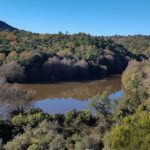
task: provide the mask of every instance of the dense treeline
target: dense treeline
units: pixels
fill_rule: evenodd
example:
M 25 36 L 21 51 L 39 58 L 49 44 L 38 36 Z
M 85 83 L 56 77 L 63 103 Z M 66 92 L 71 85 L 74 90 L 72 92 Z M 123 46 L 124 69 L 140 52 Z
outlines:
M 141 60 L 147 57 L 141 54 L 136 55 L 130 52 L 125 48 L 121 45 L 115 43 L 110 39 L 106 39 L 103 37 L 92 36 L 84 33 L 81 33 L 72 35 L 60 33 L 58 34 L 37 34 L 24 31 L 17 30 L 13 31 L 0 31 L 0 62 L 1 66 L 0 68 L 1 72 L 0 76 L 8 82 L 30 82 L 53 81 L 61 81 L 89 79 L 98 78 L 115 73 L 121 73 L 125 69 L 127 65 L 129 60 L 134 59 Z M 8 74 L 13 74 L 10 78 Z M 16 74 L 12 71 L 14 70 L 17 72 Z
M 59 149 L 66 150 L 76 149 L 79 150 L 90 149 L 97 150 L 101 149 L 108 150 L 128 150 L 126 149 L 148 150 L 150 146 L 150 93 L 149 86 L 150 80 L 149 71 L 150 73 L 149 67 L 150 61 L 144 61 L 140 63 L 136 61 L 131 61 L 129 65 L 123 74 L 122 79 L 124 95 L 120 98 L 112 101 L 109 96 L 106 92 L 101 95 L 94 96 L 91 100 L 90 104 L 95 110 L 97 114 L 91 114 L 89 111 L 85 110 L 78 112 L 74 110 L 65 114 L 59 114 L 51 115 L 44 113 L 40 110 L 35 110 L 23 111 L 23 109 L 19 110 L 19 109 L 12 112 L 7 120 L 1 120 L 0 125 L 0 137 L 2 140 L 3 149 L 10 150 L 44 150 L 48 149 L 55 150 Z
M 144 61 L 140 63 L 135 61 L 131 61 L 129 65 L 123 74 L 122 78 L 123 88 L 125 93 L 123 97 L 119 100 L 115 102 L 115 107 L 113 113 L 114 118 L 115 116 L 116 123 L 109 132 L 107 132 L 104 138 L 105 144 L 104 144 L 106 149 L 124 150 L 131 149 L 144 150 L 148 150 L 150 146 L 150 85 L 150 78 L 149 74 L 150 72 L 149 68 L 150 62 L 148 61 Z
M 102 149 L 107 150 L 148 150 L 150 146 L 150 68 L 150 61 L 142 60 L 149 57 L 149 36 L 127 36 L 129 37 L 115 36 L 110 38 L 106 37 L 100 37 L 92 36 L 82 33 L 71 35 L 61 33 L 53 35 L 47 34 L 34 34 L 30 32 L 20 31 L 7 25 L 8 29 L 0 32 L 0 93 L 1 101 L 11 101 L 12 103 L 19 99 L 22 101 L 30 101 L 34 99 L 35 92 L 25 90 L 16 84 L 10 84 L 6 83 L 23 82 L 56 81 L 90 79 L 97 78 L 114 73 L 121 73 L 128 65 L 127 69 L 123 72 L 122 79 L 123 89 L 124 95 L 120 98 L 112 101 L 107 92 L 92 98 L 90 104 L 95 110 L 95 115 L 86 110 L 78 112 L 74 110 L 65 114 L 57 114 L 53 115 L 47 114 L 39 110 L 22 109 L 25 107 L 17 103 L 17 109 L 12 111 L 8 118 L 0 118 L 0 140 L 3 150 L 10 150 L 72 150 L 70 149 L 80 150 L 89 149 L 98 150 Z M 132 59 L 140 60 L 140 62 Z
M 130 51 L 136 54 L 143 54 L 148 57 L 150 56 L 150 36 L 139 35 L 135 35 L 133 36 L 113 36 L 108 38 L 110 38 L 115 42 L 122 45 Z
M 2 130 L 2 134 L 0 135 L 5 136 L 4 140 L 8 140 L 9 139 L 5 139 L 6 137 L 6 133 L 12 133 L 12 135 L 9 134 L 8 136 L 11 140 L 14 136 L 14 139 L 6 144 L 3 149 L 10 150 L 15 150 L 13 149 L 20 150 L 27 150 L 25 149 L 34 150 L 45 150 L 49 149 L 54 150 L 67 149 L 71 150 L 72 149 L 78 149 L 95 148 L 100 149 L 102 146 L 101 136 L 98 132 L 100 128 L 104 128 L 102 127 L 97 127 L 97 123 L 99 119 L 99 118 L 91 115 L 88 111 L 84 110 L 80 112 L 76 112 L 76 111 L 69 112 L 64 115 L 56 114 L 58 115 L 49 115 L 37 110 L 33 110 L 26 113 L 22 113 L 14 115 L 9 122 L 5 123 L 5 124 L 11 128 L 7 128 L 7 131 L 8 132 Z M 106 128 L 108 127 L 103 127 Z

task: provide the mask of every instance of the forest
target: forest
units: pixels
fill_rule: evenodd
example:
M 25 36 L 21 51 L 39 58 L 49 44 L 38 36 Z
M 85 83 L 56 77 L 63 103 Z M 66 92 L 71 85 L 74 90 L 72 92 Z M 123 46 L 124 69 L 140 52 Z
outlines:
M 89 34 L 81 33 L 70 35 L 68 32 L 66 33 L 59 32 L 58 34 L 38 34 L 16 29 L 7 25 L 3 23 L 2 30 L 6 25 L 5 30 L 0 31 L 0 76 L 1 80 L 12 83 L 17 82 L 31 83 L 38 82 L 45 82 L 68 81 L 86 80 L 93 79 L 97 79 L 114 74 L 121 73 L 126 68 L 129 61 L 135 59 L 138 61 L 145 59 L 149 56 L 145 54 L 148 53 L 148 39 L 143 42 L 139 43 L 138 41 L 143 41 L 143 39 L 134 37 L 131 43 L 121 38 L 115 37 L 90 36 Z M 140 44 L 135 46 L 135 42 Z
M 111 100 L 107 91 L 101 94 L 98 94 L 92 97 L 89 105 L 95 110 L 94 114 L 87 110 L 78 111 L 74 110 L 61 114 L 49 114 L 39 109 L 26 109 L 18 104 L 18 107 L 14 110 L 10 111 L 9 116 L 5 118 L 0 117 L 0 143 L 3 150 L 83 150 L 87 149 L 100 150 L 148 150 L 150 146 L 150 62 L 149 58 L 150 42 L 150 37 L 141 35 L 129 36 L 112 36 L 108 37 L 98 36 L 94 36 L 84 33 L 72 34 L 59 32 L 58 34 L 38 34 L 16 29 L 0 21 L 0 95 L 1 101 L 10 101 L 21 100 L 30 101 L 34 99 L 35 95 L 34 91 L 23 89 L 18 83 L 58 82 L 61 81 L 76 81 L 98 79 L 114 74 L 122 74 L 121 78 L 122 84 L 123 95 L 120 99 Z
M 96 113 L 92 114 L 87 110 L 83 110 L 78 112 L 75 110 L 68 112 L 64 114 L 59 114 L 51 115 L 43 112 L 42 110 L 36 109 L 25 110 L 21 107 L 11 112 L 9 118 L 5 120 L 1 119 L 0 124 L 0 136 L 2 140 L 3 149 L 8 150 L 44 150 L 49 149 L 54 150 L 58 150 L 62 149 L 67 150 L 75 149 L 77 150 L 92 149 L 97 150 L 101 149 L 108 150 L 130 150 L 134 149 L 141 150 L 148 150 L 150 141 L 150 96 L 149 83 L 150 85 L 149 66 L 150 62 L 148 61 L 138 62 L 134 60 L 129 63 L 129 65 L 126 70 L 123 72 L 122 79 L 124 94 L 121 98 L 112 101 L 108 96 L 107 92 L 102 93 L 104 94 L 94 96 L 91 101 L 90 105 L 95 109 Z M 33 97 L 28 97 L 29 100 Z M 21 96 L 24 98 L 26 95 Z

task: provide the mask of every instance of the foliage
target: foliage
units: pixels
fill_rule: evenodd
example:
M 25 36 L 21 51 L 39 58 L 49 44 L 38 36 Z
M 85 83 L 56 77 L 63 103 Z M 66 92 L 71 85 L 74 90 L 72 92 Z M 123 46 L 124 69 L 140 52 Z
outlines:
M 120 150 L 130 150 L 134 149 L 141 150 L 147 150 L 150 146 L 150 114 L 149 107 L 150 109 L 149 97 L 150 99 L 149 90 L 149 84 L 150 80 L 149 71 L 149 61 L 144 61 L 140 63 L 135 61 L 130 61 L 129 65 L 123 74 L 122 77 L 123 88 L 125 93 L 123 97 L 121 99 L 117 100 L 114 102 L 114 106 L 112 114 L 116 123 L 112 127 L 110 131 L 108 131 L 104 137 L 104 149 L 109 150 L 109 149 Z
M 143 57 L 133 54 L 126 49 L 121 45 L 114 43 L 111 39 L 103 38 L 105 37 L 92 36 L 84 33 L 80 33 L 71 35 L 67 34 L 37 34 L 29 32 L 23 31 L 16 30 L 12 31 L 0 31 L 0 52 L 5 55 L 0 57 L 0 64 L 8 63 L 12 61 L 16 61 L 25 68 L 26 82 L 55 81 L 59 81 L 78 80 L 98 78 L 102 77 L 109 74 L 118 73 L 122 72 L 126 67 L 130 59 L 136 59 L 141 60 Z M 57 58 L 59 63 L 55 64 L 50 61 Z M 71 63 L 66 65 L 65 59 Z M 62 79 L 60 76 L 61 72 L 63 75 Z M 58 68 L 56 72 L 53 68 Z M 53 75 L 53 70 L 55 71 Z M 73 72 L 73 74 L 70 73 Z
M 4 53 L 0 53 L 0 64 L 2 64 L 5 60 L 6 57 Z
M 11 85 L 5 82 L 13 83 L 18 82 L 69 81 L 73 80 L 94 79 L 115 73 L 121 73 L 128 65 L 127 69 L 123 72 L 122 80 L 124 96 L 117 100 L 111 101 L 107 92 L 93 97 L 90 104 L 95 110 L 97 114 L 92 114 L 86 110 L 78 111 L 74 110 L 63 114 L 56 114 L 52 115 L 44 113 L 40 110 L 27 110 L 19 109 L 10 113 L 10 117 L 4 120 L 0 119 L 0 138 L 2 142 L 3 149 L 10 150 L 45 150 L 49 149 L 54 150 L 60 149 L 69 150 L 91 149 L 96 150 L 103 148 L 107 150 L 147 150 L 150 146 L 150 68 L 149 70 L 150 60 L 145 61 L 150 55 L 149 51 L 150 49 L 150 40 L 149 36 L 130 36 L 126 37 L 120 36 L 106 37 L 92 36 L 84 33 L 80 33 L 71 35 L 62 33 L 56 34 L 37 34 L 18 30 L 0 21 L 1 28 L 0 29 L 0 97 L 2 102 L 9 100 L 14 104 L 16 100 L 25 101 L 31 101 L 34 97 L 35 92 L 24 90 L 20 85 L 14 84 Z M 2 25 L 6 26 L 5 31 Z M 142 60 L 142 62 L 136 62 Z
M 9 140 L 4 146 L 4 149 L 9 150 L 14 150 L 14 149 L 18 150 L 23 149 L 21 150 L 32 149 L 40 149 L 38 150 L 55 149 L 81 149 L 88 148 L 101 149 L 103 146 L 101 139 L 99 135 L 99 131 L 96 127 L 96 123 L 99 119 L 95 116 L 91 116 L 93 115 L 89 112 L 87 111 L 81 111 L 79 112 L 75 111 L 69 112 L 64 115 L 50 115 L 46 114 L 41 111 L 37 110 L 31 110 L 31 111 L 14 114 L 9 122 L 13 128 L 11 130 L 14 137 L 11 141 L 4 136 L 5 140 L 5 141 Z M 90 144 L 89 141 L 93 141 Z
M 92 100 L 91 100 L 89 105 L 93 107 L 96 111 L 97 112 L 101 115 L 105 116 L 106 118 L 111 112 L 111 100 L 110 100 L 107 92 L 102 93 L 104 94 L 99 95 L 99 94 L 93 97 Z
M 141 105 L 139 104 L 145 105 L 150 96 L 149 86 L 150 84 L 150 80 L 149 71 L 150 73 L 149 66 L 150 61 L 145 61 L 140 63 L 135 61 L 131 61 L 129 64 L 129 65 L 125 71 L 122 76 L 122 79 L 123 87 L 126 93 L 127 96 L 128 94 L 128 100 L 130 96 L 130 98 L 134 104 L 132 102 L 132 107 L 136 106 Z
M 136 113 L 130 116 L 127 116 L 123 118 L 121 124 L 115 125 L 111 130 L 111 131 L 106 134 L 104 139 L 105 143 L 105 149 L 107 150 L 111 149 L 118 150 L 134 150 L 132 149 L 141 150 L 148 150 L 150 146 L 150 112 L 145 111 L 141 110 L 139 112 L 139 109 Z
M 115 42 L 124 46 L 130 51 L 136 54 L 142 54 L 144 58 L 145 57 L 146 57 L 150 56 L 150 36 L 139 35 L 136 35 L 132 36 L 112 36 L 111 39 Z
M 17 52 L 15 51 L 11 51 L 8 55 L 6 61 L 9 62 L 16 61 L 20 58 L 18 58 L 19 56 Z

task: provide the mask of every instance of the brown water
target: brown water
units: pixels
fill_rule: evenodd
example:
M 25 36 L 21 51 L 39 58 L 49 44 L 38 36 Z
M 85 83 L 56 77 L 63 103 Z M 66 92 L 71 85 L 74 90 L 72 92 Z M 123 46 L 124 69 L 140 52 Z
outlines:
M 112 76 L 112 77 L 99 80 L 90 81 L 82 82 L 67 82 L 52 84 L 23 84 L 23 87 L 26 89 L 32 89 L 36 91 L 36 100 L 40 100 L 48 98 L 72 98 L 82 100 L 87 99 L 99 93 L 101 93 L 105 91 L 107 91 L 110 93 L 116 92 L 117 91 L 121 89 L 121 82 L 120 75 L 114 75 L 116 76 Z
M 119 97 L 123 94 L 121 90 L 121 79 L 119 75 L 116 75 L 111 77 L 99 80 L 90 81 L 84 82 L 67 82 L 52 84 L 22 84 L 23 88 L 27 89 L 31 89 L 36 91 L 36 96 L 35 101 L 31 102 L 23 102 L 19 101 L 17 102 L 13 102 L 5 101 L 5 103 L 0 101 L 0 115 L 3 115 L 6 110 L 6 113 L 9 109 L 14 109 L 19 106 L 20 107 L 39 108 L 43 110 L 43 111 L 51 114 L 60 113 L 64 113 L 70 111 L 74 109 L 78 110 L 87 109 L 91 111 L 92 111 L 89 105 L 90 98 L 99 93 L 101 94 L 105 91 L 109 92 L 112 99 L 114 98 L 114 99 Z

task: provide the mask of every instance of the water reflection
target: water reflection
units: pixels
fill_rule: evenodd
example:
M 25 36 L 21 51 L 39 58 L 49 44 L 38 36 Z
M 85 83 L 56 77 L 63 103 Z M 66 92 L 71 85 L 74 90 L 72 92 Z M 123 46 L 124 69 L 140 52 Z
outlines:
M 15 111 L 18 110 L 28 110 L 34 107 L 34 103 L 32 102 L 24 102 L 20 103 L 19 104 L 17 103 L 6 103 L 2 105 L 0 103 L 0 118 L 6 119 L 10 117 L 10 113 L 14 111 L 15 109 Z
M 45 112 L 50 114 L 63 113 L 76 109 L 78 111 L 85 109 L 90 111 L 94 113 L 95 112 L 94 109 L 92 109 L 89 105 L 91 99 L 86 99 L 81 101 L 77 99 L 69 98 L 55 98 L 53 99 L 47 99 L 39 101 L 36 102 L 34 106 L 35 108 L 39 108 L 43 110 Z M 114 93 L 110 94 L 109 98 L 112 100 L 120 98 L 123 94 L 123 91 L 121 90 L 119 91 L 118 91 Z
M 117 91 L 121 89 L 121 80 L 119 75 L 117 75 L 112 77 L 100 80 L 91 81 L 83 82 L 70 82 L 66 83 L 50 84 L 24 84 L 23 87 L 27 89 L 32 89 L 36 91 L 37 93 L 36 100 L 38 100 L 50 98 L 72 98 L 80 100 L 84 100 L 90 98 L 98 93 L 103 93 L 101 92 L 107 91 L 110 93 L 116 92 Z
M 121 81 L 120 76 L 114 76 L 112 77 L 100 80 L 84 82 L 70 82 L 66 83 L 48 84 L 25 84 L 24 83 L 23 88 L 27 89 L 31 89 L 35 90 L 37 94 L 36 96 L 36 100 L 33 102 L 17 100 L 19 101 L 0 101 L 0 115 L 3 115 L 4 113 L 17 108 L 19 107 L 32 108 L 30 107 L 39 108 L 48 113 L 64 113 L 71 110 L 75 109 L 78 110 L 87 109 L 91 111 L 92 111 L 88 104 L 89 100 L 88 99 L 99 93 L 101 93 L 105 91 L 108 91 L 111 95 L 112 98 L 116 98 L 123 94 L 121 90 L 120 92 L 121 86 Z M 115 92 L 118 91 L 117 93 Z
M 18 99 L 14 98 L 16 99 L 11 98 L 11 100 L 4 100 L 0 99 L 0 117 L 3 118 L 8 118 L 10 113 L 15 110 L 21 110 L 21 109 L 25 110 L 33 108 L 34 104 L 34 101 L 29 101 L 25 100 L 27 101 L 20 99 Z
M 113 100 L 120 98 L 122 96 L 123 96 L 124 93 L 123 90 L 118 90 L 120 91 L 117 91 L 113 93 L 112 92 L 109 97 L 112 101 Z
M 44 110 L 44 112 L 52 114 L 59 113 L 63 113 L 76 109 L 78 111 L 85 109 L 92 111 L 93 111 L 91 107 L 88 105 L 89 101 L 88 100 L 80 101 L 76 99 L 68 98 L 61 98 L 59 99 L 47 99 L 43 101 L 39 101 L 35 103 L 34 107 L 39 108 L 43 110 Z

